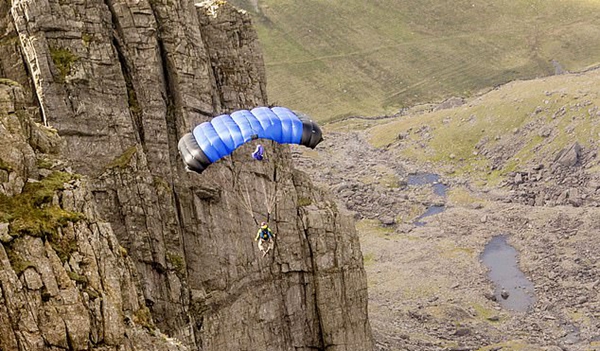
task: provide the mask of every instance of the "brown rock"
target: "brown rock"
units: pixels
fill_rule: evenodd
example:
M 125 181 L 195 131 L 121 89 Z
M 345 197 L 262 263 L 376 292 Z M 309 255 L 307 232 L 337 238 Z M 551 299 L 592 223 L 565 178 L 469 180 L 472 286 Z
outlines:
M 33 103 L 19 87 L 0 85 L 0 121 L 11 133 L 0 133 L 0 146 L 10 154 L 0 176 L 0 192 L 11 197 L 20 193 L 27 179 L 39 180 L 35 154 L 59 152 L 83 179 L 55 192 L 54 203 L 85 218 L 70 222 L 53 233 L 53 242 L 25 236 L 11 243 L 13 262 L 1 254 L 3 286 L 10 290 L 0 311 L 0 348 L 17 349 L 17 340 L 33 349 L 43 349 L 46 342 L 57 348 L 86 349 L 92 342 L 108 349 L 170 350 L 200 347 L 205 350 L 320 348 L 335 344 L 338 350 L 372 350 L 373 344 L 367 313 L 366 279 L 357 235 L 350 219 L 339 214 L 336 205 L 291 166 L 289 150 L 274 143 L 267 143 L 273 163 L 261 165 L 246 162 L 250 146 L 243 147 L 231 157 L 210 167 L 203 175 L 185 173 L 176 150 L 177 138 L 196 124 L 224 111 L 267 104 L 264 69 L 259 46 L 248 16 L 229 5 L 218 3 L 215 17 L 189 2 L 133 2 L 88 0 L 68 6 L 45 0 L 28 1 L 14 0 L 11 18 L 20 37 L 21 62 L 27 63 L 33 88 L 42 114 L 39 121 L 56 129 L 58 135 L 17 116 L 23 106 Z M 252 240 L 256 227 L 242 201 L 242 183 L 248 191 L 255 211 L 263 214 L 272 209 L 272 226 L 278 235 L 273 253 L 262 260 Z M 36 311 L 17 326 L 8 325 L 9 316 L 22 309 Z M 22 266 L 31 264 L 41 277 L 42 288 L 32 273 L 25 273 L 26 288 L 18 280 Z M 266 208 L 264 198 L 277 197 L 277 207 Z M 166 338 L 146 330 L 160 330 L 175 339 Z M 5 67 L 8 61 L 2 56 L 0 64 Z M 0 7 L 0 19 L 8 13 Z

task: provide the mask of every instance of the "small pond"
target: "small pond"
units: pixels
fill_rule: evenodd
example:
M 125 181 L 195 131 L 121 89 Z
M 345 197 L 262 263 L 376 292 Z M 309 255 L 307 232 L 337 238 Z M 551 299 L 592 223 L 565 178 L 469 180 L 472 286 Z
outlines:
M 488 276 L 495 285 L 495 289 L 494 294 L 497 300 L 504 308 L 512 310 L 524 312 L 535 303 L 534 286 L 532 282 L 527 278 L 519 268 L 518 263 L 518 253 L 516 249 L 507 243 L 507 235 L 499 235 L 492 238 L 486 245 L 481 257 L 484 264 L 489 269 Z M 508 297 L 503 299 L 502 295 L 503 288 L 508 293 Z
M 447 186 L 440 182 L 440 176 L 436 174 L 430 173 L 416 173 L 408 176 L 407 184 L 410 186 L 421 186 L 430 184 L 434 193 L 435 194 L 444 198 L 446 195 Z M 437 214 L 442 213 L 445 209 L 445 205 L 432 205 L 420 216 L 416 218 L 414 224 L 418 226 L 423 226 L 427 223 L 421 219 Z

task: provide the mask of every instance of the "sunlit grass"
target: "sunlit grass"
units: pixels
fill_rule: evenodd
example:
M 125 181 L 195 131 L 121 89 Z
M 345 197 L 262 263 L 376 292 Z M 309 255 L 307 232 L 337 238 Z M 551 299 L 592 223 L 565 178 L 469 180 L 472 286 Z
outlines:
M 393 228 L 385 227 L 381 225 L 380 221 L 374 220 L 365 219 L 356 222 L 356 228 L 359 233 L 368 235 L 372 234 L 380 236 L 385 236 L 394 232 Z
M 474 196 L 472 192 L 468 191 L 467 189 L 463 187 L 458 186 L 452 188 L 447 191 L 447 198 L 449 203 L 456 206 L 462 206 L 460 207 L 471 206 L 477 204 L 481 204 L 481 205 L 485 204 L 486 200 L 478 197 Z
M 487 184 L 498 182 L 507 174 L 537 160 L 553 159 L 557 152 L 577 142 L 584 147 L 595 144 L 600 132 L 597 121 L 600 117 L 600 88 L 597 84 L 600 75 L 600 71 L 593 71 L 586 74 L 558 76 L 530 81 L 513 82 L 471 100 L 461 107 L 445 110 L 410 115 L 388 120 L 368 129 L 369 141 L 376 147 L 397 147 L 404 158 L 417 162 L 432 162 L 449 167 L 456 175 L 467 174 Z M 492 169 L 492 159 L 485 156 L 485 149 L 496 157 L 500 156 L 504 158 L 494 160 L 501 163 Z
M 524 341 L 518 340 L 511 340 L 513 341 L 508 341 L 501 343 L 490 345 L 477 349 L 477 351 L 491 351 L 500 349 L 504 351 L 542 351 L 546 349 L 541 347 L 529 344 Z
M 472 0 L 440 3 L 431 0 L 401 2 L 389 0 L 374 2 L 354 1 L 317 1 L 307 2 L 271 0 L 259 1 L 258 13 L 249 0 L 232 0 L 234 4 L 242 5 L 252 13 L 264 54 L 268 80 L 267 90 L 271 101 L 303 110 L 322 122 L 349 115 L 373 115 L 397 112 L 401 108 L 425 102 L 439 101 L 450 96 L 471 96 L 483 88 L 495 86 L 517 79 L 527 79 L 554 74 L 558 64 L 563 70 L 576 71 L 594 64 L 600 56 L 600 24 L 597 19 L 600 3 L 593 1 L 568 2 L 557 0 L 528 2 Z

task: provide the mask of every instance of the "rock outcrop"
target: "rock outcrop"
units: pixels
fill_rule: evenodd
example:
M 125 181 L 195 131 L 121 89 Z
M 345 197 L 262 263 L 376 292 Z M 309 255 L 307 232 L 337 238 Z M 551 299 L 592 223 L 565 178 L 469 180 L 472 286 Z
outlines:
M 55 145 L 60 141 L 56 131 L 34 123 L 24 108 L 23 90 L 15 84 L 0 84 L 0 144 L 3 150 L 0 159 L 0 284 L 0 350 L 87 349 L 100 346 L 106 350 L 145 350 L 151 345 L 157 350 L 186 350 L 184 345 L 161 334 L 156 328 L 139 287 L 139 279 L 133 262 L 118 241 L 110 225 L 98 217 L 90 193 L 86 188 L 86 178 L 73 173 L 52 155 L 42 152 L 44 146 Z
M 37 207 L 52 203 L 60 213 L 50 234 L 32 235 L 24 231 L 8 242 L 19 247 L 12 254 L 33 265 L 19 272 L 14 262 L 3 260 L 2 290 L 37 296 L 35 312 L 45 315 L 17 328 L 15 316 L 27 312 L 18 305 L 6 305 L 1 328 L 10 335 L 5 348 L 24 350 L 54 347 L 75 349 L 111 347 L 138 350 L 153 342 L 147 335 L 160 339 L 163 347 L 211 350 L 372 350 L 373 344 L 367 316 L 367 291 L 361 251 L 353 225 L 322 192 L 313 188 L 306 176 L 292 168 L 289 148 L 267 142 L 272 162 L 262 164 L 248 161 L 252 144 L 241 148 L 232 157 L 213 165 L 200 176 L 184 172 L 176 147 L 178 139 L 194 125 L 224 111 L 267 104 L 265 77 L 259 45 L 248 16 L 222 1 L 203 2 L 199 7 L 189 1 L 84 0 L 80 1 L 14 0 L 9 14 L 6 4 L 0 5 L 0 26 L 4 31 L 0 46 L 0 71 L 24 88 L 12 87 L 3 96 L 15 105 L 0 112 L 10 116 L 29 113 L 44 126 L 19 118 L 30 130 L 3 132 L 0 145 L 15 145 L 11 158 L 0 164 L 1 189 L 6 199 L 26 198 L 28 185 L 52 181 L 51 196 Z M 274 253 L 262 260 L 254 244 L 255 223 L 249 209 L 263 216 L 270 211 L 272 227 L 278 235 Z M 15 216 L 3 219 L 11 238 L 15 236 Z M 52 239 L 68 247 L 53 255 Z M 19 333 L 36 338 L 21 342 Z M 57 299 L 69 308 L 57 307 Z

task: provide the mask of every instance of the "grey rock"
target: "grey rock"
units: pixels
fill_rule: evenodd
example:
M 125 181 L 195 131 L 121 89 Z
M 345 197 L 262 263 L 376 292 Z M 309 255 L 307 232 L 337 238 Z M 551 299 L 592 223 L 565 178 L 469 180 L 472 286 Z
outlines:
M 380 219 L 381 223 L 385 226 L 393 226 L 396 222 L 396 221 L 393 217 L 389 216 L 384 216 L 380 217 Z
M 554 161 L 555 165 L 566 167 L 572 167 L 578 164 L 582 149 L 579 143 L 575 142 L 574 144 L 569 147 L 562 150 L 557 155 Z
M 65 210 L 80 213 L 84 219 L 67 225 L 56 234 L 59 246 L 26 236 L 10 243 L 28 268 L 4 266 L 8 279 L 1 283 L 14 293 L 7 300 L 8 310 L 24 308 L 38 314 L 26 318 L 17 326 L 0 324 L 0 344 L 8 349 L 25 350 L 17 345 L 30 345 L 32 350 L 46 347 L 84 349 L 91 343 L 100 344 L 107 350 L 262 349 L 287 350 L 296 345 L 336 346 L 340 350 L 372 350 L 373 341 L 367 315 L 367 287 L 358 238 L 351 219 L 339 213 L 334 203 L 291 165 L 289 149 L 270 142 L 266 145 L 274 162 L 262 166 L 246 163 L 251 144 L 240 148 L 229 161 L 215 164 L 201 175 L 185 173 L 176 151 L 177 138 L 193 126 L 223 111 L 267 104 L 264 63 L 249 16 L 227 4 L 217 2 L 216 17 L 188 2 L 110 2 L 89 0 L 64 6 L 55 1 L 12 1 L 10 28 L 23 44 L 8 56 L 0 55 L 0 67 L 16 66 L 14 76 L 24 86 L 32 85 L 32 91 L 0 84 L 0 124 L 11 127 L 11 133 L 0 133 L 0 148 L 11 156 L 4 161 L 11 167 L 0 176 L 0 191 L 9 197 L 20 193 L 27 179 L 40 180 L 35 153 L 51 154 L 83 178 L 56 193 L 52 199 Z M 279 195 L 271 223 L 278 236 L 273 253 L 262 259 L 252 241 L 256 227 L 242 200 L 242 183 L 253 200 Z M 25 118 L 16 113 L 28 105 L 43 113 Z M 51 59 L 58 53 L 72 58 L 65 68 Z M 260 200 L 254 210 L 265 215 L 269 209 Z M 8 16 L 7 8 L 0 5 L 0 19 Z M 9 262 L 7 254 L 0 250 L 0 262 Z M 51 129 L 30 122 L 33 116 Z M 24 287 L 16 274 L 26 274 Z M 40 289 L 34 270 L 44 285 Z M 2 310 L 0 320 L 10 319 Z M 193 295 L 191 291 L 203 291 L 205 295 Z M 277 297 L 264 301 L 264 294 Z M 36 299 L 24 298 L 34 292 Z
M 517 184 L 522 184 L 524 182 L 521 173 L 516 173 L 515 177 L 514 178 L 514 183 Z
M 461 336 L 466 336 L 471 334 L 471 330 L 467 328 L 460 328 L 456 330 L 454 334 L 456 336 L 463 337 Z
M 8 243 L 13 240 L 13 238 L 9 233 L 9 224 L 7 223 L 0 223 L 0 242 L 4 243 Z

